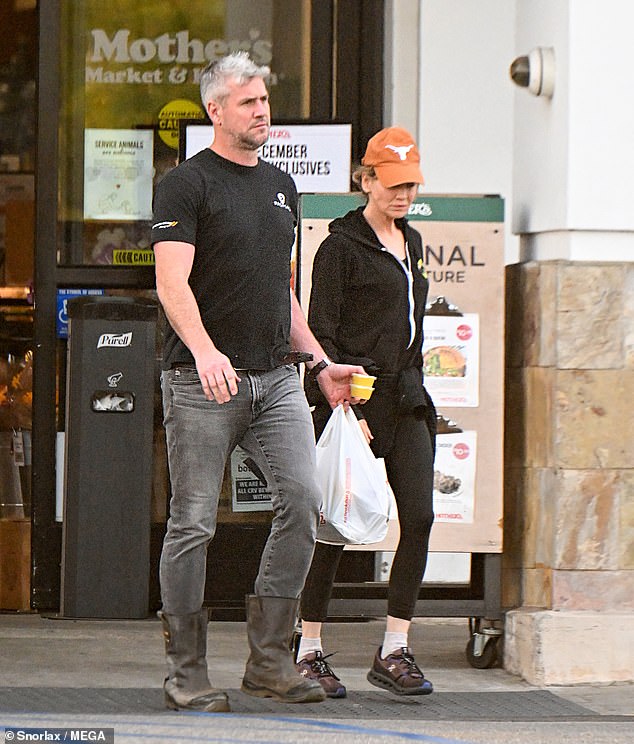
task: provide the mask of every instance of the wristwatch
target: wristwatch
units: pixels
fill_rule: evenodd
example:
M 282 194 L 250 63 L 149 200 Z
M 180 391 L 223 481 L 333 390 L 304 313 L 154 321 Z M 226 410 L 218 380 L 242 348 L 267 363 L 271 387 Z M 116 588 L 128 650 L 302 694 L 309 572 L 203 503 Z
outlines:
M 308 375 L 314 378 L 316 378 L 326 367 L 331 365 L 332 361 L 328 357 L 324 357 L 323 359 L 316 364 L 308 371 Z

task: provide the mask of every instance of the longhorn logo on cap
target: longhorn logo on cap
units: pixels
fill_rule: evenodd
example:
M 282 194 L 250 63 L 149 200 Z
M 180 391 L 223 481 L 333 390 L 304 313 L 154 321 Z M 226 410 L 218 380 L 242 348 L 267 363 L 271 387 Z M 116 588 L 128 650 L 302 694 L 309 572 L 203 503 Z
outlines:
M 390 149 L 399 155 L 400 160 L 402 161 L 406 160 L 407 155 L 410 150 L 415 146 L 412 144 L 405 146 L 394 146 L 389 144 L 384 146 L 386 149 Z

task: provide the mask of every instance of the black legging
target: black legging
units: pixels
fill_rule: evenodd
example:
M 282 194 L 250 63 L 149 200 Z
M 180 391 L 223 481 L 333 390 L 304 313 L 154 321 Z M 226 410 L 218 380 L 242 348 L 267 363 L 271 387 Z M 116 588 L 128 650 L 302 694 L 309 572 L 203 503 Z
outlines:
M 387 452 L 379 452 L 385 459 L 387 475 L 395 496 L 400 524 L 400 538 L 393 562 L 389 581 L 387 613 L 391 616 L 407 620 L 412 618 L 427 560 L 429 537 L 434 517 L 433 510 L 433 454 L 430 434 L 424 421 L 411 414 L 398 416 L 392 445 Z M 323 622 L 327 619 L 329 603 L 335 577 L 343 551 L 343 545 L 331 545 L 317 542 L 314 556 L 301 598 L 301 619 L 311 622 Z

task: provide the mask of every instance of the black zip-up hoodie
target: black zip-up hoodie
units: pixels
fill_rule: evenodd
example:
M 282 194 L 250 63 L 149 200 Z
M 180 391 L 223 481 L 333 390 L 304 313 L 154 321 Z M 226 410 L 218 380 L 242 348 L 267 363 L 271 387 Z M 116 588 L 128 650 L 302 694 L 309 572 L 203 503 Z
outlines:
M 328 236 L 317 251 L 313 266 L 311 295 L 308 318 L 312 330 L 330 358 L 341 363 L 359 363 L 372 368 L 365 371 L 382 376 L 396 376 L 410 367 L 422 368 L 423 319 L 428 288 L 420 234 L 403 219 L 395 221 L 406 238 L 408 261 L 402 262 L 383 247 L 363 215 L 363 206 L 330 223 Z
M 403 218 L 395 221 L 406 238 L 408 261 L 402 262 L 383 247 L 363 215 L 363 206 L 330 223 L 328 236 L 317 251 L 313 266 L 311 297 L 308 316 L 309 324 L 329 357 L 338 362 L 362 365 L 368 373 L 378 376 L 373 395 L 366 404 L 352 407 L 358 417 L 367 419 L 374 437 L 371 446 L 376 456 L 383 457 L 390 451 L 399 414 L 409 412 L 425 419 L 434 444 L 436 425 L 435 408 L 423 385 L 422 368 L 423 320 L 429 286 L 424 265 L 421 236 Z M 318 438 L 330 415 L 330 408 L 314 380 L 308 375 L 305 379 L 308 401 L 315 405 L 314 418 L 316 434 Z

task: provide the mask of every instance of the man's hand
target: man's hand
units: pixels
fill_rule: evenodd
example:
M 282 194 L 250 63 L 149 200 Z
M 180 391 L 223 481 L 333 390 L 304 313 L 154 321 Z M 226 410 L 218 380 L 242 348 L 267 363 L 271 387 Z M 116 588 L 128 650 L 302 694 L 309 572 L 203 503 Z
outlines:
M 228 357 L 215 349 L 202 355 L 196 359 L 196 365 L 205 396 L 209 400 L 214 400 L 220 404 L 228 402 L 238 391 L 238 384 L 240 380 Z
M 361 366 L 332 363 L 323 369 L 318 375 L 316 379 L 322 392 L 333 409 L 340 404 L 355 404 L 359 402 L 359 398 L 351 398 L 350 389 L 351 376 L 355 373 L 362 374 L 366 374 Z

